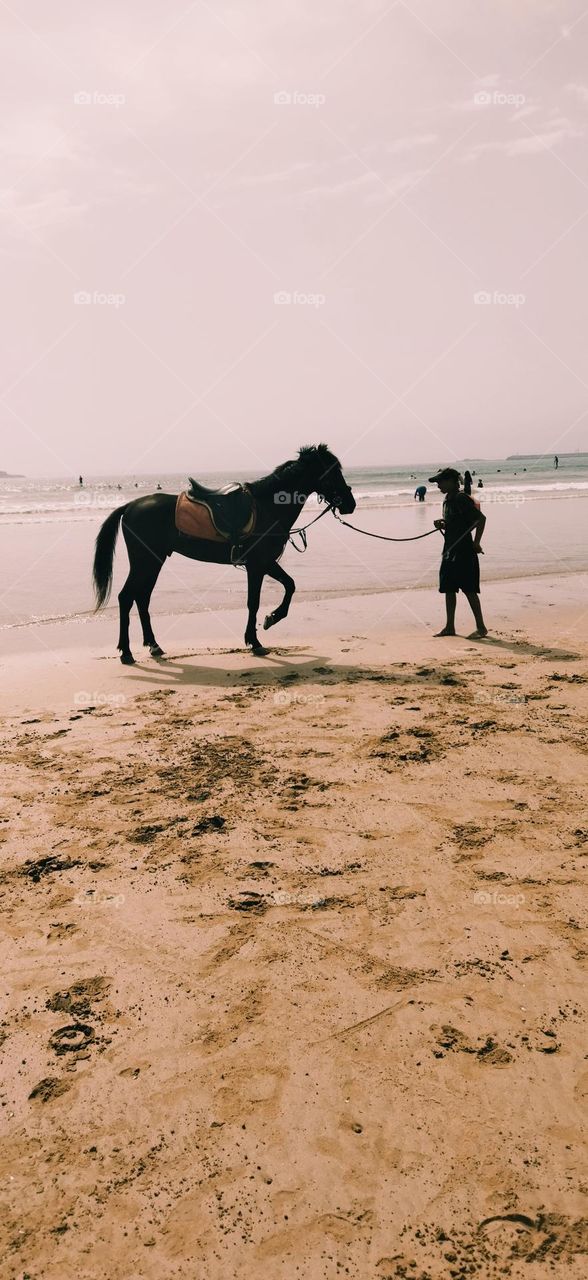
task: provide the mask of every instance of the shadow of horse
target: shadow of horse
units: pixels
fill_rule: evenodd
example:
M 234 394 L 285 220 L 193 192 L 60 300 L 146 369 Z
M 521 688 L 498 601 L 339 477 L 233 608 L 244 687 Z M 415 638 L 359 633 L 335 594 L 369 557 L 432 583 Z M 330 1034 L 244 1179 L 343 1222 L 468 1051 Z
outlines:
M 138 693 L 147 688 L 169 689 L 187 687 L 214 687 L 239 690 L 254 685 L 258 688 L 272 688 L 297 687 L 306 684 L 335 686 L 340 683 L 351 684 L 363 681 L 400 686 L 413 686 L 420 678 L 427 683 L 442 686 L 448 683 L 447 665 L 441 665 L 431 668 L 417 664 L 401 663 L 393 666 L 371 667 L 348 663 L 334 662 L 325 655 L 308 652 L 298 649 L 273 649 L 263 661 L 250 662 L 241 649 L 218 651 L 218 658 L 239 653 L 246 660 L 236 668 L 200 665 L 201 652 L 187 652 L 156 660 L 149 658 L 144 663 L 138 662 L 129 671 L 125 683 L 126 687 Z

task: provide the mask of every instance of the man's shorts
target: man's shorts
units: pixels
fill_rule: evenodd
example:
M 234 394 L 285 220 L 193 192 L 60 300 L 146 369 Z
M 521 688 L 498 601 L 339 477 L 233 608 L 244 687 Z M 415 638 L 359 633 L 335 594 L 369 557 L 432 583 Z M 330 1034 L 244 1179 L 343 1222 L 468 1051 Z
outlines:
M 462 591 L 466 594 L 480 594 L 480 571 L 478 555 L 474 552 L 472 556 L 457 556 L 453 558 L 442 558 L 439 577 L 439 591 L 444 594 Z

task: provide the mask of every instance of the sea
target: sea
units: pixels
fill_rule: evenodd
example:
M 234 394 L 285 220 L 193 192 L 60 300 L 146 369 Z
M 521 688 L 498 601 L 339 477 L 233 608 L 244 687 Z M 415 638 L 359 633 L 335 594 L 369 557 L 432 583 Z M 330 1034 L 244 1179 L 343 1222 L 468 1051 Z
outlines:
M 35 478 L 0 476 L 0 632 L 12 632 L 16 645 L 25 631 L 50 623 L 67 622 L 91 629 L 94 621 L 91 570 L 94 540 L 102 521 L 111 509 L 161 486 L 167 493 L 179 493 L 188 483 L 188 473 L 85 476 L 81 486 L 78 477 Z M 555 469 L 553 456 L 462 460 L 453 464 L 474 474 L 474 496 L 487 516 L 482 570 L 485 581 L 549 575 L 570 576 L 570 595 L 586 595 L 588 564 L 588 453 L 559 455 L 559 467 Z M 345 527 L 330 514 L 309 531 L 307 552 L 301 555 L 289 544 L 282 562 L 296 580 L 298 598 L 320 601 L 324 597 L 401 592 L 407 588 L 436 589 L 441 543 L 440 534 L 408 542 L 382 542 Z M 386 537 L 418 539 L 441 513 L 441 497 L 435 486 L 428 485 L 424 504 L 414 500 L 414 492 L 441 464 L 434 460 L 428 463 L 344 469 L 358 505 L 349 521 L 360 529 Z M 245 607 L 246 575 L 235 568 L 206 565 L 175 555 L 164 565 L 152 602 L 152 615 L 214 612 Z M 117 613 L 116 594 L 129 568 L 124 540 L 118 539 L 113 598 L 106 611 Z M 254 479 L 254 473 L 198 472 L 199 479 L 215 488 L 235 479 Z M 305 523 L 321 510 L 316 498 L 310 498 L 296 524 Z M 281 596 L 281 588 L 267 582 L 262 603 L 273 603 Z

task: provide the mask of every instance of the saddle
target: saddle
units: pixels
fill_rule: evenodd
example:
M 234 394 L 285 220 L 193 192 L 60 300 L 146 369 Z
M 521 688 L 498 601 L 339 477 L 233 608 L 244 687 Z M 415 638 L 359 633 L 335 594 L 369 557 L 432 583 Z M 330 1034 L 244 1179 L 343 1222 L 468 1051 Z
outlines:
M 236 483 L 217 490 L 210 489 L 190 477 L 190 490 L 179 495 L 176 506 L 176 528 L 185 535 L 212 541 L 228 541 L 233 545 L 252 534 L 255 528 L 256 516 L 255 502 L 247 487 Z

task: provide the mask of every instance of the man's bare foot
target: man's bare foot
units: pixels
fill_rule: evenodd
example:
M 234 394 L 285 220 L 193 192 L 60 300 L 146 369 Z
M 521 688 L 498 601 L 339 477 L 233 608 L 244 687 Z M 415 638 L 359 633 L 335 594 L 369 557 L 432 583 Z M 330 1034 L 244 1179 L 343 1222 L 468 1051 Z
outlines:
M 485 628 L 479 628 L 466 637 L 469 639 L 475 639 L 486 638 L 488 634 L 488 630 Z
M 438 633 L 434 633 L 434 638 L 449 636 L 455 636 L 456 634 L 455 630 L 446 627 Z

